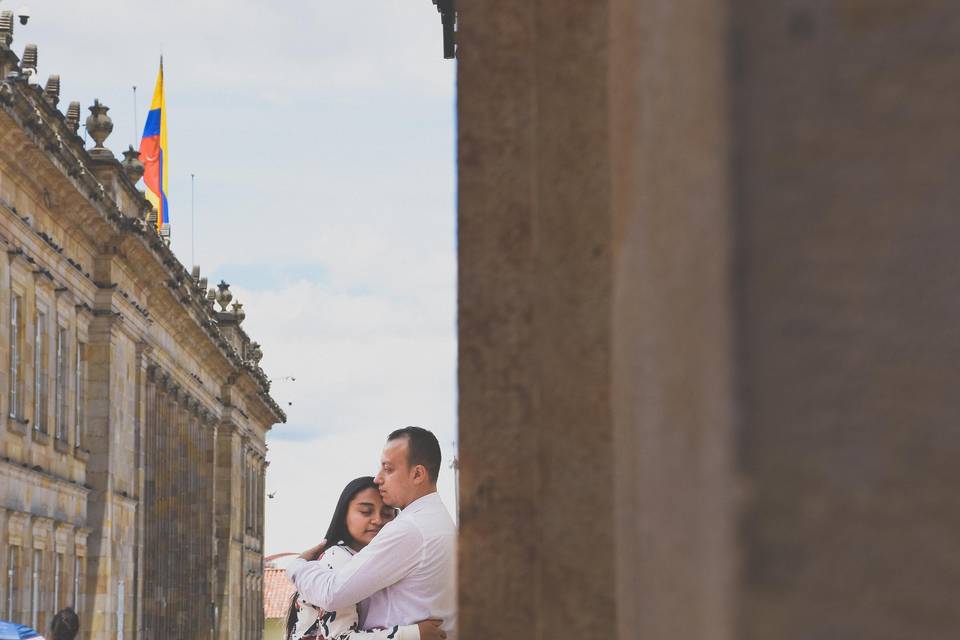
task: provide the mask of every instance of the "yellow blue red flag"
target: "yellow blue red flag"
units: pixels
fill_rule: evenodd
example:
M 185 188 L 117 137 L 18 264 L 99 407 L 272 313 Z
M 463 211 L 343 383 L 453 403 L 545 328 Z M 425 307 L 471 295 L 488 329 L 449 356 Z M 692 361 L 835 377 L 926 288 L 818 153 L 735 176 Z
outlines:
M 157 229 L 161 229 L 163 224 L 169 224 L 169 215 L 167 195 L 168 173 L 167 169 L 168 157 L 166 115 L 164 91 L 163 62 L 161 57 L 158 77 L 140 145 L 140 159 L 144 167 L 144 181 L 147 188 L 145 195 L 157 211 Z

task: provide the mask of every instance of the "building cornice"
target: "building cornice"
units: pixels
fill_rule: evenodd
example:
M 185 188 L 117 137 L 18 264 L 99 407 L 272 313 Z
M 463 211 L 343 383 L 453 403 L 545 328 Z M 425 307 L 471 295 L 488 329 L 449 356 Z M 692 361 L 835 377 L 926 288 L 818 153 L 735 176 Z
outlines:
M 143 305 L 121 293 L 112 295 L 106 309 L 95 306 L 95 311 L 141 316 L 140 320 L 150 320 L 149 308 L 156 304 L 165 308 L 167 315 L 182 330 L 194 334 L 192 342 L 208 344 L 203 355 L 220 359 L 223 368 L 249 381 L 257 392 L 247 395 L 264 406 L 258 414 L 269 415 L 271 423 L 285 422 L 286 416 L 269 393 L 270 383 L 263 371 L 227 340 L 220 327 L 213 306 L 199 280 L 191 275 L 143 215 L 148 209 L 146 201 L 116 160 L 92 157 L 61 112 L 51 105 L 40 88 L 21 79 L 9 78 L 0 83 L 0 112 L 17 126 L 0 128 L 5 143 L 1 148 L 14 150 L 17 162 L 26 164 L 34 176 L 52 173 L 58 179 L 38 182 L 37 178 L 29 178 L 33 189 L 58 203 L 57 209 L 63 213 L 69 233 L 84 233 L 89 244 L 125 263 L 127 273 L 153 294 L 149 304 Z M 94 280 L 101 290 L 114 288 L 117 283 L 98 281 L 95 273 Z M 109 190 L 97 176 L 111 177 Z M 6 49 L 2 54 L 7 57 L 13 53 Z M 125 213 L 118 202 L 128 205 Z

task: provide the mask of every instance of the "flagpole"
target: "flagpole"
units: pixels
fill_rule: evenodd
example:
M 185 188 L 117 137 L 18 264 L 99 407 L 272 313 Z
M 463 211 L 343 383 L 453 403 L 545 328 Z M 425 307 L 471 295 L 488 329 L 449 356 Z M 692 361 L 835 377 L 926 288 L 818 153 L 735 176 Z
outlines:
M 195 249 L 194 216 L 194 189 L 195 175 L 191 172 L 191 265 L 196 265 L 195 256 Z
M 133 104 L 134 124 L 132 132 L 132 145 L 137 148 L 137 129 L 138 125 L 137 108 L 137 89 L 136 85 L 133 85 Z

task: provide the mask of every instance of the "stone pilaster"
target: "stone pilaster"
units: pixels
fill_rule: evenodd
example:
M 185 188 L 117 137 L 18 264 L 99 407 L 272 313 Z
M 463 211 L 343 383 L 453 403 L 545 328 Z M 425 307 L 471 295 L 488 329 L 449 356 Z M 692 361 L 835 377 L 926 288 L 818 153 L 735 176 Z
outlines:
M 217 625 L 217 640 L 231 640 L 238 637 L 242 627 L 242 607 L 244 599 L 244 571 L 243 560 L 244 538 L 244 509 L 237 507 L 243 504 L 243 473 L 244 449 L 243 436 L 233 422 L 221 422 L 218 426 L 216 448 L 216 462 L 215 533 L 218 555 L 217 564 L 218 570 L 216 599 L 218 612 Z
M 147 414 L 151 403 L 155 398 L 149 398 L 153 393 L 149 370 L 151 365 L 148 359 L 151 349 L 145 342 L 139 342 L 136 349 L 136 371 L 135 386 L 136 390 L 135 409 L 135 445 L 134 449 L 135 461 L 135 473 L 137 508 L 136 514 L 134 583 L 132 593 L 135 600 L 135 610 L 133 622 L 135 640 L 143 639 L 144 613 L 144 571 L 145 555 L 144 551 L 146 516 L 146 460 Z
M 90 325 L 87 352 L 88 357 L 87 372 L 88 417 L 85 443 L 90 452 L 87 468 L 87 482 L 93 487 L 89 497 L 88 520 L 92 532 L 87 541 L 87 561 L 86 608 L 80 615 L 88 622 L 92 640 L 103 640 L 115 637 L 114 618 L 113 559 L 111 537 L 113 527 L 111 457 L 113 451 L 111 431 L 114 426 L 113 402 L 117 397 L 117 391 L 111 383 L 111 377 L 115 371 L 112 358 L 119 339 L 119 331 L 114 328 L 114 322 L 110 314 L 100 314 Z

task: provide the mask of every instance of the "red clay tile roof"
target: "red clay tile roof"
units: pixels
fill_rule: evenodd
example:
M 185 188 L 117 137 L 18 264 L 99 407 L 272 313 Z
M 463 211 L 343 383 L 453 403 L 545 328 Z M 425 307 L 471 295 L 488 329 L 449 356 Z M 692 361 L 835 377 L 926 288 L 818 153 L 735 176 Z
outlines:
M 269 556 L 264 559 L 265 566 L 269 566 L 275 560 L 279 558 L 292 556 L 296 556 L 297 554 L 293 552 L 282 552 Z
M 285 575 L 285 570 L 276 568 L 264 568 L 264 604 L 265 618 L 270 619 L 282 618 L 286 616 L 291 597 L 295 591 L 295 587 Z

